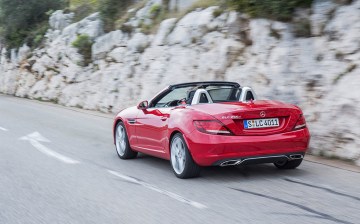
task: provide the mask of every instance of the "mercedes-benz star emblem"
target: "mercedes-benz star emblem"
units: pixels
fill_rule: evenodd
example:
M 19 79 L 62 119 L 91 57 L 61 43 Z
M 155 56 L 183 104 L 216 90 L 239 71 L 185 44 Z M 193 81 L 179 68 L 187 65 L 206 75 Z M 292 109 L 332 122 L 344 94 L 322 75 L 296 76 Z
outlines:
M 260 114 L 261 117 L 265 117 L 266 115 L 265 111 L 261 111 Z

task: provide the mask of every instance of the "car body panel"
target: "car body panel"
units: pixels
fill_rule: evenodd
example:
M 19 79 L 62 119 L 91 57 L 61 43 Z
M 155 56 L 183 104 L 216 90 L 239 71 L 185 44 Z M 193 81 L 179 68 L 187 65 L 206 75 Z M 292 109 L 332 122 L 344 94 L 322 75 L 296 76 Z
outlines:
M 205 166 L 210 166 L 221 160 L 260 156 L 280 154 L 305 153 L 308 147 L 310 138 L 309 132 L 306 128 L 301 130 L 264 136 L 230 136 L 212 135 L 201 133 L 196 130 L 190 135 L 185 136 L 188 145 L 191 150 L 193 158 L 198 165 Z

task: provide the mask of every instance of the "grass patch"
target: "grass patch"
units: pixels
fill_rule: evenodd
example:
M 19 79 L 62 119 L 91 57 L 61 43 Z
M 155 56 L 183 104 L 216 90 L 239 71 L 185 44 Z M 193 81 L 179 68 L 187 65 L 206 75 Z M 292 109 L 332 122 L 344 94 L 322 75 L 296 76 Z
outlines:
M 69 3 L 68 10 L 74 13 L 75 15 L 73 21 L 76 22 L 77 22 L 83 19 L 93 13 L 97 11 L 98 11 L 99 6 L 100 4 L 100 0 L 70 0 Z

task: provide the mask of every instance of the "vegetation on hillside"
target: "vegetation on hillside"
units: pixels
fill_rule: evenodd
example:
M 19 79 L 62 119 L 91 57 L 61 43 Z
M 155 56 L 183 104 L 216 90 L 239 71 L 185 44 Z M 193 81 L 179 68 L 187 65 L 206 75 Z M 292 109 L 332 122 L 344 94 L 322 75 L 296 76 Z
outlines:
M 230 5 L 234 6 L 237 10 L 246 13 L 252 17 L 261 17 L 266 18 L 283 21 L 290 21 L 296 8 L 301 7 L 307 8 L 311 6 L 313 0 L 229 0 Z
M 75 13 L 75 15 L 74 22 L 75 22 L 79 21 L 92 13 L 96 12 L 98 10 L 99 4 L 99 0 L 69 0 L 68 4 L 68 8 L 70 11 Z
M 48 19 L 49 15 L 46 13 L 50 11 L 63 8 L 66 4 L 66 0 L 0 0 L 0 23 L 2 39 L 9 48 L 18 47 L 25 43 L 31 46 L 39 44 L 48 27 Z
M 100 1 L 99 8 L 100 14 L 104 23 L 105 28 L 104 26 L 105 31 L 110 31 L 114 29 L 115 28 L 116 20 L 126 13 L 126 9 L 133 3 L 133 0 L 120 0 L 122 1 L 116 0 L 98 0 Z
M 72 46 L 78 49 L 78 52 L 83 56 L 83 60 L 81 63 L 82 66 L 86 66 L 91 62 L 92 58 L 91 50 L 93 42 L 89 36 L 90 35 L 84 34 L 80 35 L 78 35 L 76 40 L 73 43 L 72 41 Z
M 25 43 L 32 47 L 37 47 L 41 42 L 44 35 L 48 28 L 48 18 L 51 12 L 58 9 L 75 12 L 75 21 L 83 18 L 93 12 L 99 11 L 104 24 L 105 31 L 111 31 L 115 29 L 120 29 L 132 32 L 130 28 L 123 25 L 132 14 L 128 11 L 131 7 L 137 9 L 144 5 L 146 1 L 124 0 L 25 0 L 0 0 L 0 41 L 9 48 L 15 48 L 20 46 Z M 261 17 L 283 21 L 291 21 L 296 7 L 310 7 L 313 0 L 198 0 L 191 9 L 213 5 L 221 5 L 220 9 L 214 13 L 214 17 L 220 15 L 224 10 L 233 9 L 246 13 L 252 17 Z M 172 16 L 181 15 L 181 13 L 175 12 L 170 12 L 169 7 L 170 0 L 163 0 L 161 5 L 155 4 L 150 10 L 150 14 L 155 24 L 151 27 L 147 24 L 140 27 L 144 32 L 151 32 L 161 20 Z M 301 26 L 301 31 L 300 36 L 307 36 L 307 24 Z

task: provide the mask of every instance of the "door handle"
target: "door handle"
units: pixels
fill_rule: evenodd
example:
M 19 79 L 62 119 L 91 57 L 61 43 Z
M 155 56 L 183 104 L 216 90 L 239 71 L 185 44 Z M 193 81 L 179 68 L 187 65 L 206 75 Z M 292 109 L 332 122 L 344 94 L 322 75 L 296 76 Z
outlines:
M 162 117 L 161 118 L 162 122 L 163 121 L 167 120 L 168 117 L 164 116 Z

